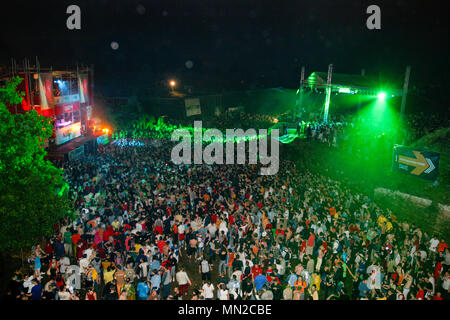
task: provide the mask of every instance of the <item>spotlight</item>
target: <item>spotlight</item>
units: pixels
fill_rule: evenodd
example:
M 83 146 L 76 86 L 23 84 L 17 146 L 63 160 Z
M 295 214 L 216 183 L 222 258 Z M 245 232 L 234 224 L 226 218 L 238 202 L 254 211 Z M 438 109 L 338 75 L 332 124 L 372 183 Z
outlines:
M 377 98 L 380 100 L 385 100 L 386 96 L 386 93 L 382 92 L 380 92 L 377 94 Z

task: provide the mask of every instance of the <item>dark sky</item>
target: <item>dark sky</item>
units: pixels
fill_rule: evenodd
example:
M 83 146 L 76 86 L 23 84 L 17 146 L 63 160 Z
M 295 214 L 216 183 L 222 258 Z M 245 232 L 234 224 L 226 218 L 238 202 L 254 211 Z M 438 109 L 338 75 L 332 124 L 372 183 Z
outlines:
M 291 88 L 298 86 L 301 65 L 306 65 L 307 74 L 313 71 L 326 71 L 329 63 L 333 63 L 335 72 L 346 73 L 358 73 L 364 67 L 367 74 L 380 75 L 402 81 L 406 65 L 412 65 L 411 84 L 420 87 L 437 86 L 445 90 L 448 83 L 449 26 L 445 2 L 405 0 L 373 1 L 355 0 L 291 0 L 287 1 L 239 0 L 166 0 L 140 1 L 134 0 L 44 1 L 3 1 L 0 5 L 0 64 L 9 64 L 12 57 L 20 61 L 25 57 L 32 59 L 37 55 L 42 66 L 64 67 L 78 63 L 95 64 L 96 87 L 109 95 L 127 95 L 139 87 L 152 87 L 173 77 L 183 84 L 207 88 L 213 91 L 281 86 Z M 369 31 L 366 27 L 366 8 L 371 4 L 379 4 L 382 14 L 382 30 Z M 66 7 L 74 3 L 81 7 L 82 30 L 71 31 L 66 28 Z M 114 40 L 120 45 L 117 51 L 110 47 Z M 194 66 L 189 70 L 184 63 L 190 59 Z

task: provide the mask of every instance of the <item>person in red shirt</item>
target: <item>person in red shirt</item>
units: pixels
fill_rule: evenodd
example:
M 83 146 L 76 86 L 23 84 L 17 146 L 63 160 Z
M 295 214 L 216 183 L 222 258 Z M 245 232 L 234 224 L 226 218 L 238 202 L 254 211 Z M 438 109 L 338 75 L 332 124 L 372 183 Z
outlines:
M 306 251 L 306 244 L 307 244 L 305 240 L 302 240 L 302 243 L 300 249 L 300 260 L 303 260 L 303 256 L 305 255 Z
M 443 252 L 444 252 L 447 247 L 448 249 L 448 245 L 443 241 L 441 241 L 438 245 L 438 253 Z
M 50 241 L 47 241 L 45 246 L 44 249 L 44 250 L 48 256 L 51 256 L 53 253 L 53 248 Z
M 81 237 L 78 233 L 78 231 L 75 231 L 72 235 L 72 239 L 74 255 L 76 256 L 77 245 Z
M 312 255 L 314 246 L 315 238 L 315 234 L 312 232 L 310 232 L 310 235 L 307 242 L 306 250 L 306 254 L 308 255 Z
M 332 216 L 333 217 L 336 213 L 336 209 L 332 207 L 332 208 L 329 209 L 331 217 Z
M 276 229 L 276 232 L 275 233 L 277 236 L 281 234 L 284 238 L 285 234 L 285 231 L 281 229 Z
M 159 240 L 157 244 L 157 245 L 159 249 L 160 253 L 164 253 L 163 252 L 164 245 L 165 247 L 167 243 L 163 240 Z
M 434 295 L 433 300 L 443 300 L 442 296 L 441 298 L 441 293 L 439 292 L 437 292 L 435 296 Z
M 442 271 L 443 269 L 442 262 L 440 261 L 439 260 L 436 264 L 435 271 L 434 276 L 435 274 L 435 279 L 439 279 Z
M 419 289 L 419 290 L 416 296 L 417 300 L 423 300 L 424 298 L 425 293 L 423 289 L 419 286 L 421 285 L 418 285 Z
M 77 260 L 81 259 L 83 255 L 84 252 L 88 247 L 86 240 L 79 240 L 77 246 L 77 250 L 76 254 Z
M 113 233 L 113 231 L 112 226 L 109 226 L 103 233 L 103 241 L 106 242 L 110 239 L 109 238 Z
M 255 277 L 262 274 L 262 268 L 258 265 L 256 265 L 252 267 L 252 279 L 255 279 Z

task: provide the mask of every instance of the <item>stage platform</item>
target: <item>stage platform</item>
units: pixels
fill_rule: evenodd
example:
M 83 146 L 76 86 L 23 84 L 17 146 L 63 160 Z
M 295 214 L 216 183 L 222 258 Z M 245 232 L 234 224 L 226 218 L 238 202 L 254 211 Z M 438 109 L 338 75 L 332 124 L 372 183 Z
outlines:
M 104 134 L 100 132 L 93 134 L 88 134 L 74 139 L 62 145 L 50 147 L 47 151 L 47 159 L 58 159 L 62 160 L 72 151 L 94 140 L 97 140 L 98 137 Z

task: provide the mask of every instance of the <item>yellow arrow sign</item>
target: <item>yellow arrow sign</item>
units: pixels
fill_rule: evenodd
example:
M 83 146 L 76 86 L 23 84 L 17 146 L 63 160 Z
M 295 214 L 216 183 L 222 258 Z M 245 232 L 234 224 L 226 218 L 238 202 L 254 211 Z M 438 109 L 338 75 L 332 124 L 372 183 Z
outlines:
M 400 155 L 398 161 L 400 163 L 411 166 L 415 167 L 410 173 L 415 175 L 419 175 L 427 169 L 428 169 L 429 165 L 425 158 L 421 153 L 417 151 L 413 151 L 414 154 L 416 158 L 412 158 Z

